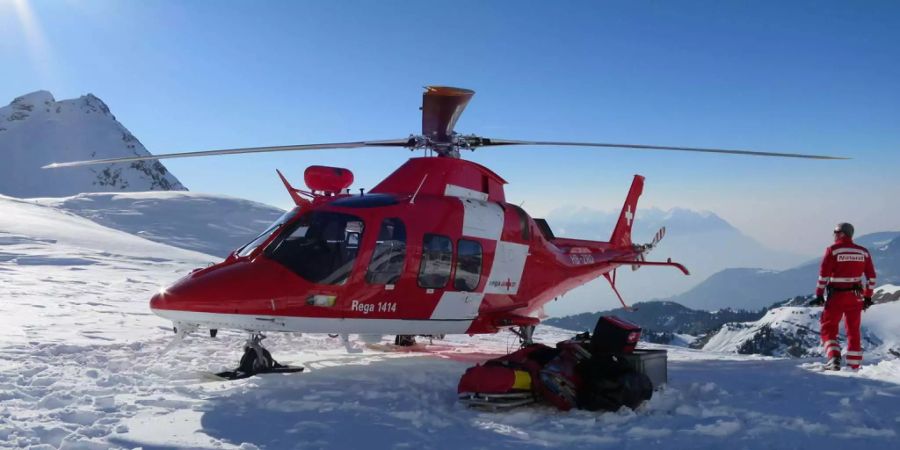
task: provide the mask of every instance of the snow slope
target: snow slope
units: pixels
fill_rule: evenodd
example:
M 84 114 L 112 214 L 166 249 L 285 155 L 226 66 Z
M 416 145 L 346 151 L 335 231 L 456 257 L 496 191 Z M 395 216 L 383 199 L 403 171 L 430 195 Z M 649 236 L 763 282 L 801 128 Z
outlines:
M 636 411 L 624 410 L 612 413 L 560 412 L 542 405 L 498 413 L 469 410 L 456 402 L 455 387 L 461 373 L 474 362 L 515 347 L 516 341 L 509 333 L 479 337 L 453 336 L 429 346 L 429 353 L 346 352 L 338 340 L 318 335 L 277 334 L 265 341 L 279 361 L 307 366 L 308 373 L 261 376 L 235 382 L 209 382 L 201 373 L 234 366 L 239 356 L 243 335 L 223 330 L 216 340 L 198 333 L 167 353 L 162 353 L 172 339 L 171 324 L 149 313 L 146 302 L 154 291 L 212 257 L 155 243 L 105 227 L 51 207 L 0 197 L 0 364 L 0 448 L 222 448 L 617 448 L 843 448 L 849 445 L 883 449 L 895 445 L 900 427 L 900 362 L 894 358 L 867 364 L 860 373 L 821 373 L 802 369 L 798 361 L 670 348 L 669 385 Z M 537 339 L 552 343 L 572 335 L 568 331 L 540 326 Z M 363 347 L 359 337 L 351 336 L 355 346 Z
M 141 236 L 152 241 L 222 257 L 253 239 L 284 212 L 280 209 L 256 202 L 220 195 L 203 194 L 181 191 L 152 191 L 136 193 L 104 193 L 82 194 L 73 197 L 31 199 L 40 204 L 52 206 L 86 218 L 105 226 Z
M 0 329 L 2 341 L 31 341 L 31 330 L 49 327 L 76 328 L 79 336 L 93 343 L 94 325 L 114 317 L 118 334 L 131 332 L 121 324 L 135 324 L 147 311 L 145 305 L 129 301 L 129 287 L 142 287 L 141 291 L 156 291 L 165 281 L 172 281 L 189 268 L 204 266 L 215 259 L 211 256 L 158 244 L 126 233 L 108 229 L 88 220 L 49 207 L 36 205 L 26 201 L 0 196 L 0 311 L 3 325 Z M 57 340 L 72 343 L 82 341 L 71 335 Z M 38 314 L 21 314 L 32 310 Z
M 184 186 L 157 161 L 145 161 L 123 164 L 57 169 L 50 171 L 39 169 L 43 165 L 58 162 L 150 154 L 143 146 L 111 113 L 108 107 L 91 93 L 76 99 L 56 101 L 48 91 L 37 91 L 15 99 L 8 106 L 0 108 L 0 159 L 4 160 L 0 168 L 0 194 L 17 197 L 66 196 L 84 192 L 170 190 L 185 190 Z
M 781 307 L 770 310 L 760 320 L 753 322 L 725 324 L 703 347 L 703 351 L 730 352 L 745 354 L 760 354 L 787 357 L 809 357 L 822 355 L 819 332 L 822 307 Z M 894 302 L 876 304 L 863 313 L 861 332 L 867 360 L 873 357 L 900 356 L 900 302 Z M 877 294 L 890 292 L 891 287 L 876 289 Z M 846 346 L 846 339 L 842 329 L 841 342 Z

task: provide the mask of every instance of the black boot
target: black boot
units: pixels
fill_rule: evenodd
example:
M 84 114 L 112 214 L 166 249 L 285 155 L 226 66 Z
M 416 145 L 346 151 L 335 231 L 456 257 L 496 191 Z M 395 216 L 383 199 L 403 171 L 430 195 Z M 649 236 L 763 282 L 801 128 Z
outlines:
M 833 357 L 831 358 L 825 363 L 824 368 L 827 370 L 841 371 L 841 359 L 838 355 L 838 357 Z

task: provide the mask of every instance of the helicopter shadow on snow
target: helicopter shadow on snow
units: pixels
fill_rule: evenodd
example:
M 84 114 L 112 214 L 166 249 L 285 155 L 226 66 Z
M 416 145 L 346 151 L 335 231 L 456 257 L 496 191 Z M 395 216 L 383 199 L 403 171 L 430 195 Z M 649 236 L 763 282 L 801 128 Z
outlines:
M 469 410 L 457 402 L 455 394 L 459 377 L 470 364 L 438 358 L 400 357 L 314 369 L 307 373 L 287 375 L 262 375 L 250 379 L 247 385 L 206 401 L 201 421 L 204 433 L 218 439 L 236 444 L 251 443 L 262 448 L 380 448 L 410 447 L 421 448 L 446 448 L 497 447 L 521 445 L 522 440 L 479 426 L 480 416 L 488 413 Z
M 900 384 L 845 374 L 823 374 L 799 368 L 799 360 L 722 361 L 702 360 L 671 363 L 670 387 L 638 412 L 600 413 L 584 411 L 559 412 L 545 405 L 502 412 L 486 412 L 468 409 L 456 401 L 455 393 L 459 377 L 471 363 L 435 358 L 387 357 L 322 368 L 304 374 L 259 376 L 249 380 L 248 384 L 209 399 L 203 407 L 202 428 L 207 435 L 233 444 L 251 443 L 263 448 L 507 448 L 527 446 L 592 448 L 621 445 L 641 447 L 659 436 L 635 434 L 635 429 L 669 433 L 664 441 L 681 448 L 719 448 L 729 439 L 751 445 L 763 433 L 790 447 L 816 442 L 822 448 L 832 448 L 836 438 L 881 446 L 900 433 L 900 416 L 891 414 L 900 395 Z

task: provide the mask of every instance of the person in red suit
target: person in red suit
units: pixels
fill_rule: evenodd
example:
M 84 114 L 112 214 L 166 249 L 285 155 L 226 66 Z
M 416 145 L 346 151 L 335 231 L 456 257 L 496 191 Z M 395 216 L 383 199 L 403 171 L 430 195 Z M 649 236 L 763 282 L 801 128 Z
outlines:
M 846 364 L 854 371 L 859 369 L 863 355 L 861 343 L 860 323 L 862 311 L 872 306 L 872 296 L 876 281 L 876 274 L 871 256 L 867 249 L 853 242 L 854 227 L 848 223 L 839 223 L 834 230 L 834 244 L 826 248 L 821 264 L 815 298 L 809 304 L 824 307 L 820 320 L 821 328 L 820 332 L 826 360 L 825 367 L 832 370 L 841 370 L 841 349 L 838 339 L 840 321 L 844 317 L 847 339 Z

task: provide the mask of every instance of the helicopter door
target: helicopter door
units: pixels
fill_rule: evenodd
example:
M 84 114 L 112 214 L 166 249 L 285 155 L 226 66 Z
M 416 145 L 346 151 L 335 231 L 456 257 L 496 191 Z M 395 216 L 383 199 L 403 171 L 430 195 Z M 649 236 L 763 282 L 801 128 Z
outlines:
M 431 319 L 445 320 L 450 319 L 472 319 L 476 317 L 484 294 L 476 291 L 481 281 L 483 252 L 481 244 L 475 240 L 461 239 L 457 241 L 457 254 L 453 284 L 454 291 L 445 291 L 442 295 L 437 306 L 432 314 Z

